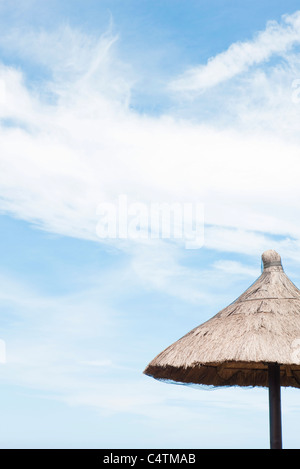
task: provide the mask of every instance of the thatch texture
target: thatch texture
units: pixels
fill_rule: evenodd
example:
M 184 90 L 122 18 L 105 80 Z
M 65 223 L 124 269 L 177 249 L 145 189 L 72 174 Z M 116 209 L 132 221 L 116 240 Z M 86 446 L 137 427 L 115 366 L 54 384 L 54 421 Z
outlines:
M 281 264 L 281 258 L 274 250 L 264 252 L 262 256 L 264 269 L 261 275 L 240 297 L 209 320 L 194 329 L 155 357 L 145 369 L 144 373 L 158 379 L 170 380 L 185 383 L 194 383 L 218 386 L 238 385 L 243 386 L 268 386 L 268 363 L 280 363 L 281 381 L 282 386 L 300 387 L 300 292 L 285 274 Z

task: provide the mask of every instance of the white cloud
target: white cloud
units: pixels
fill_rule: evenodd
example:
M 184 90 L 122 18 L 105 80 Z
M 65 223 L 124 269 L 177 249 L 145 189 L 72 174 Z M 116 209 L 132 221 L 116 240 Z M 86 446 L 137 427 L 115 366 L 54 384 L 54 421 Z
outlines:
M 130 363 L 127 355 L 131 356 L 136 355 L 140 343 L 135 331 L 130 331 L 130 322 L 127 326 L 128 316 L 122 319 L 122 312 L 114 309 L 111 305 L 113 298 L 107 294 L 107 289 L 112 288 L 119 301 L 122 297 L 122 288 L 128 289 L 129 277 L 125 286 L 113 285 L 106 272 L 102 272 L 95 284 L 86 289 L 82 286 L 74 293 L 50 297 L 33 290 L 30 285 L 17 282 L 6 275 L 1 275 L 0 297 L 3 311 L 9 306 L 9 315 L 4 338 L 7 351 L 7 361 L 1 368 L 0 381 L 29 389 L 34 389 L 37 395 L 41 394 L 46 398 L 59 400 L 68 404 L 90 407 L 104 414 L 111 414 L 127 412 L 159 420 L 163 415 L 167 418 L 176 413 L 176 418 L 184 421 L 189 418 L 190 413 L 186 406 L 199 400 L 198 394 L 192 389 L 164 385 L 142 375 L 143 369 L 147 363 L 141 364 L 141 350 L 135 361 Z M 230 400 L 222 404 L 222 396 L 208 393 L 205 397 L 205 405 L 244 407 L 245 401 L 241 393 L 241 401 L 235 400 L 234 405 Z M 130 281 L 138 282 L 130 271 Z
M 184 120 L 172 115 L 153 117 L 139 114 L 130 108 L 131 70 L 119 60 L 114 51 L 115 37 L 107 35 L 95 39 L 67 27 L 51 33 L 31 33 L 23 38 L 21 53 L 27 62 L 39 62 L 51 72 L 47 81 L 28 86 L 26 72 L 2 65 L 0 69 L 0 82 L 5 90 L 5 99 L 0 109 L 0 209 L 52 232 L 100 242 L 96 232 L 98 203 L 115 201 L 120 194 L 126 194 L 134 202 L 200 202 L 205 204 L 205 247 L 211 250 L 255 256 L 259 264 L 261 251 L 273 247 L 284 257 L 299 262 L 300 223 L 298 219 L 299 203 L 299 106 L 291 100 L 291 77 L 300 76 L 299 59 L 289 50 L 298 40 L 299 14 L 284 18 L 282 25 L 271 24 L 251 42 L 233 46 L 201 69 L 200 87 L 209 91 L 209 78 L 215 69 L 221 82 L 249 69 L 253 65 L 265 63 L 273 54 L 283 54 L 287 66 L 255 70 L 243 77 L 235 94 L 236 102 L 220 92 L 216 98 L 230 114 L 225 113 L 225 125 Z M 14 334 L 6 332 L 8 366 L 1 368 L 1 380 L 45 391 L 70 405 L 90 406 L 104 412 L 128 412 L 170 422 L 199 423 L 196 412 L 183 410 L 183 394 L 178 387 L 163 387 L 124 377 L 126 372 L 140 374 L 142 370 L 126 369 L 120 361 L 120 350 L 110 354 L 105 342 L 116 338 L 122 325 L 120 314 L 112 305 L 112 299 L 132 291 L 158 291 L 187 302 L 216 305 L 218 301 L 215 284 L 224 291 L 239 274 L 256 277 L 255 269 L 227 260 L 220 261 L 205 270 L 194 270 L 183 263 L 182 243 L 163 241 L 148 242 L 109 240 L 107 242 L 131 255 L 126 267 L 104 273 L 89 289 L 60 297 L 46 297 L 1 276 L 0 299 L 16 310 Z M 211 406 L 249 408 L 247 393 L 233 400 L 225 389 L 220 395 L 207 393 L 203 402 L 211 402 Z M 21 42 L 17 31 L 1 42 L 13 48 Z M 199 400 L 199 394 L 184 388 L 185 399 L 193 405 Z M 211 421 L 210 407 L 202 413 L 203 420 Z M 262 404 L 253 397 L 253 405 L 260 409 Z M 228 70 L 235 54 L 236 68 Z
M 297 12 L 292 15 L 287 15 L 283 16 L 281 25 L 275 21 L 269 21 L 265 30 L 257 34 L 254 39 L 246 42 L 238 42 L 233 44 L 225 51 L 217 55 L 209 60 L 206 65 L 197 66 L 186 71 L 183 75 L 172 82 L 169 86 L 175 91 L 185 91 L 200 92 L 232 78 L 237 75 L 246 71 L 252 66 L 265 62 L 275 55 L 283 55 L 295 45 L 300 44 L 300 12 Z
M 104 274 L 96 289 L 82 290 L 64 297 L 47 297 L 33 291 L 27 286 L 1 275 L 1 291 L 7 292 L 5 299 L 10 305 L 10 318 L 13 328 L 6 327 L 7 363 L 1 366 L 1 383 L 22 387 L 22 394 L 26 396 L 26 389 L 30 391 L 30 396 L 36 399 L 53 399 L 69 406 L 79 406 L 98 413 L 104 426 L 112 417 L 126 418 L 126 432 L 130 431 L 131 422 L 138 418 L 144 433 L 149 429 L 151 441 L 143 436 L 123 434 L 124 426 L 120 426 L 120 437 L 112 434 L 113 444 L 118 441 L 128 447 L 134 438 L 135 445 L 157 447 L 162 445 L 190 447 L 193 435 L 197 435 L 193 444 L 202 446 L 215 444 L 216 426 L 219 433 L 217 441 L 223 441 L 225 447 L 251 444 L 244 434 L 238 444 L 236 439 L 243 431 L 243 427 L 239 428 L 241 413 L 255 413 L 255 421 L 264 419 L 267 427 L 268 411 L 267 391 L 263 389 L 252 389 L 228 388 L 215 390 L 197 389 L 193 387 L 168 385 L 142 375 L 142 368 L 138 360 L 129 367 L 125 367 L 116 360 L 122 352 L 137 355 L 138 346 L 128 334 L 121 342 L 115 327 L 124 328 L 120 324 L 120 312 L 107 311 L 103 295 L 111 281 Z M 285 415 L 298 415 L 299 407 L 295 390 L 283 391 L 283 407 Z M 102 348 L 105 340 L 112 343 L 116 353 L 108 359 L 108 347 Z M 268 429 L 261 428 L 261 442 L 267 446 Z M 229 427 L 231 436 L 224 443 Z M 105 322 L 109 313 L 110 323 Z M 160 432 L 155 431 L 159 422 Z M 227 420 L 230 412 L 231 420 Z
M 220 260 L 214 263 L 214 267 L 219 270 L 223 271 L 231 275 L 244 275 L 253 278 L 257 277 L 260 273 L 259 269 L 250 268 L 246 266 L 246 267 L 239 262 L 229 260 L 225 261 Z
M 273 43 L 278 53 L 284 50 L 285 58 L 289 60 L 288 77 L 283 68 L 259 74 L 250 74 L 236 104 L 231 110 L 237 116 L 222 128 L 213 125 L 181 120 L 172 116 L 148 117 L 134 112 L 129 105 L 131 81 L 127 78 L 126 69 L 113 51 L 115 38 L 106 35 L 97 40 L 67 28 L 51 34 L 42 33 L 25 37 L 26 51 L 32 48 L 35 59 L 47 64 L 54 71 L 50 81 L 40 83 L 40 88 L 29 89 L 21 72 L 2 65 L 0 75 L 6 89 L 6 101 L 0 112 L 3 124 L 0 129 L 1 172 L 0 181 L 1 209 L 53 232 L 97 241 L 97 208 L 100 202 L 114 202 L 120 194 L 125 194 L 134 202 L 199 202 L 205 204 L 205 244 L 208 248 L 248 253 L 256 256 L 270 244 L 270 235 L 281 235 L 287 238 L 281 245 L 289 256 L 299 249 L 300 227 L 297 216 L 299 193 L 298 174 L 299 162 L 298 131 L 294 117 L 300 113 L 297 105 L 286 101 L 287 89 L 279 87 L 283 77 L 285 87 L 292 66 L 300 72 L 296 58 L 286 52 L 297 36 L 299 15 L 285 17 L 282 25 L 268 25 L 266 31 L 258 35 L 251 50 L 254 56 L 261 42 Z M 276 130 L 280 127 L 281 116 L 274 113 L 274 102 L 293 123 L 289 128 L 292 138 Z M 248 101 L 262 83 L 260 94 L 267 100 L 265 107 Z M 115 241 L 117 247 L 134 252 L 134 243 Z M 43 93 L 50 88 L 56 99 L 47 100 Z M 51 51 L 58 42 L 60 46 L 57 61 Z M 62 66 L 70 49 L 70 63 Z M 47 60 L 41 51 L 50 51 Z M 282 91 L 285 97 L 278 98 L 278 90 Z M 235 121 L 243 122 L 242 131 Z M 139 266 L 145 265 L 141 258 Z

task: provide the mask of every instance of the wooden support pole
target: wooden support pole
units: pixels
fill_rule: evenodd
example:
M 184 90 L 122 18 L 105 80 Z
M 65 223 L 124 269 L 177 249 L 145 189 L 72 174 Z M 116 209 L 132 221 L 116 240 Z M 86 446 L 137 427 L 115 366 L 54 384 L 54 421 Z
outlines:
M 280 378 L 280 365 L 275 363 L 276 364 L 269 364 L 268 367 L 269 394 L 269 406 L 270 428 L 270 449 L 282 449 L 282 439 L 281 416 L 281 401 Z

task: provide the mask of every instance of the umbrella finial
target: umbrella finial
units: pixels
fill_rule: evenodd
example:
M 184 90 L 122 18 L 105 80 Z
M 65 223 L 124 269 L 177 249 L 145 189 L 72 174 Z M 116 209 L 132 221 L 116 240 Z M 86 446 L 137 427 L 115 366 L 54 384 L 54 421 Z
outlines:
M 279 266 L 282 267 L 281 261 L 281 257 L 276 251 L 271 249 L 266 251 L 262 254 L 262 258 L 264 269 L 275 266 Z

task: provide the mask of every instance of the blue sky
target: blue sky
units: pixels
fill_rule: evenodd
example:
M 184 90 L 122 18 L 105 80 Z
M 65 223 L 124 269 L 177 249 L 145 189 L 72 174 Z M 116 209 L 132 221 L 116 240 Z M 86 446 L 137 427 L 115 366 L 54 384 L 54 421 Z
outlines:
M 300 232 L 299 215 L 300 19 L 297 1 L 220 1 L 79 0 L 65 1 L 45 0 L 0 1 L 0 226 L 1 230 L 0 259 L 0 337 L 6 346 L 6 363 L 0 363 L 1 400 L 0 448 L 268 448 L 268 392 L 264 389 L 231 389 L 205 390 L 160 383 L 141 374 L 150 360 L 161 350 L 232 302 L 260 275 L 262 251 L 272 248 L 280 252 L 285 270 L 296 285 L 300 285 L 299 262 Z M 148 209 L 152 203 L 202 204 L 204 208 L 204 244 L 189 250 L 182 239 L 100 238 L 97 229 L 100 203 L 116 204 L 122 195 Z M 298 448 L 300 403 L 298 390 L 282 389 L 284 447 Z

